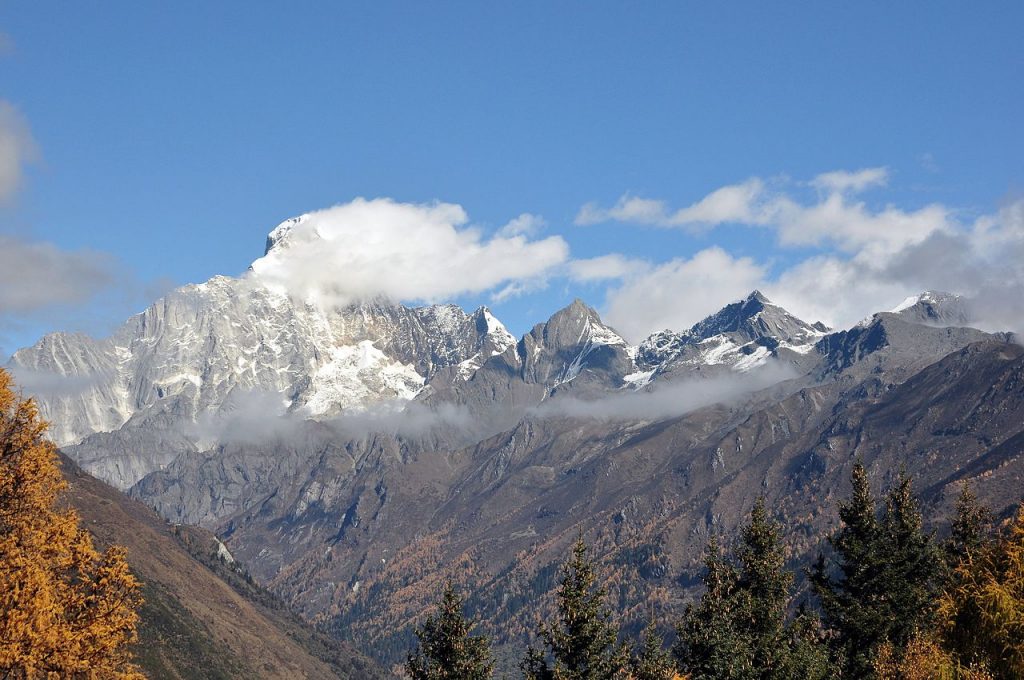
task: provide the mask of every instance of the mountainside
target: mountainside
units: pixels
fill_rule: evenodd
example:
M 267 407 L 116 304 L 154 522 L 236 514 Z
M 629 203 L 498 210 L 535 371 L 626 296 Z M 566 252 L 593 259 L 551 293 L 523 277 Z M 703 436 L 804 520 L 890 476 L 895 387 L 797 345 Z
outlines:
M 517 650 L 555 584 L 564 546 L 582 529 L 596 547 L 619 609 L 638 622 L 652 605 L 667 615 L 677 614 L 698 580 L 704 543 L 712 532 L 731 532 L 761 493 L 785 524 L 792 561 L 801 563 L 819 549 L 854 460 L 862 457 L 880 483 L 906 464 L 936 517 L 946 508 L 951 485 L 972 478 L 982 498 L 1002 512 L 1020 500 L 1024 430 L 1024 351 L 1007 336 L 972 329 L 964 302 L 955 295 L 927 292 L 842 331 L 801 320 L 756 291 L 683 331 L 662 331 L 633 347 L 579 299 L 516 341 L 484 307 L 469 315 L 451 304 L 411 308 L 384 300 L 329 306 L 300 302 L 261 282 L 255 273 L 179 288 L 103 340 L 57 334 L 15 354 L 10 365 L 29 392 L 35 390 L 65 452 L 92 472 L 155 508 L 168 519 L 214 531 L 254 576 L 312 620 L 328 623 L 339 638 L 355 639 L 387 663 L 397 661 L 411 642 L 411 629 L 448 577 L 470 589 L 469 606 L 500 643 Z M 268 254 L 287 247 L 292 223 L 286 221 L 268 237 Z
M 233 559 L 211 534 L 200 529 L 170 525 L 149 509 L 85 473 L 66 457 L 61 463 L 70 486 L 67 498 L 79 513 L 82 522 L 103 547 L 115 543 L 128 547 L 130 565 L 142 582 L 145 601 L 140 612 L 139 640 L 134 651 L 146 677 L 175 679 L 256 677 L 273 678 L 384 678 L 387 674 L 348 645 L 332 640 L 315 631 L 288 612 L 281 602 L 250 582 L 231 564 Z

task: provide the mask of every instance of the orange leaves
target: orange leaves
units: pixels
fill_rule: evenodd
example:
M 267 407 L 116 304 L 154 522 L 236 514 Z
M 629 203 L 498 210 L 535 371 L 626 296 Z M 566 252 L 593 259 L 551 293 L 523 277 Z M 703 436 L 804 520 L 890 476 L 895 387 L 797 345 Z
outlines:
M 43 438 L 45 426 L 31 400 L 22 400 L 13 390 L 9 375 L 0 369 L 0 674 L 31 678 L 82 674 L 98 678 L 141 678 L 131 661 L 128 645 L 136 639 L 137 609 L 141 602 L 138 583 L 128 568 L 125 549 L 115 546 L 100 555 L 73 511 L 57 511 L 55 504 L 66 485 L 58 467 L 54 446 Z

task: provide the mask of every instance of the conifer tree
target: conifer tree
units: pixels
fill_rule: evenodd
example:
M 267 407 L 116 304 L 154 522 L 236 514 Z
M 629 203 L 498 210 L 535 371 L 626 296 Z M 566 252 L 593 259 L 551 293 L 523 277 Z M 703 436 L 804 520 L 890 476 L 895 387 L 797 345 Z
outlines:
M 44 438 L 46 424 L 39 418 L 34 403 L 15 394 L 9 374 L 0 369 L 0 675 L 7 677 L 61 677 L 142 678 L 132 663 L 129 646 L 136 638 L 137 609 L 141 602 L 138 584 L 128 568 L 125 549 L 115 546 L 100 554 L 94 549 L 90 534 L 79 526 L 75 511 L 57 509 L 58 498 L 67 485 L 59 470 L 54 446 Z
M 612 621 L 611 611 L 605 603 L 606 591 L 597 584 L 597 574 L 587 554 L 587 548 L 581 533 L 573 548 L 572 556 L 562 569 L 562 578 L 558 593 L 558 615 L 555 623 L 541 623 L 540 634 L 554 663 L 549 665 L 543 652 L 531 648 L 521 665 L 524 675 L 531 680 L 538 678 L 556 678 L 560 680 L 613 680 L 627 678 L 628 654 L 624 646 L 617 642 L 618 628 Z
M 696 678 L 740 678 L 745 665 L 746 646 L 735 625 L 737 601 L 736 594 L 738 575 L 734 567 L 723 556 L 716 537 L 712 536 L 709 542 L 705 559 L 704 593 L 697 605 L 687 605 L 681 622 L 677 629 L 677 641 L 674 652 L 682 668 Z
M 887 557 L 884 561 L 884 575 L 885 594 L 890 600 L 890 622 L 885 638 L 900 648 L 905 647 L 916 634 L 930 628 L 942 583 L 943 565 L 943 554 L 932 533 L 924 531 L 922 516 L 917 499 L 913 493 L 911 478 L 901 468 L 896 486 L 888 494 L 882 525 L 884 550 Z
M 951 524 L 951 536 L 946 545 L 947 557 L 951 565 L 955 567 L 967 554 L 980 548 L 992 526 L 993 518 L 990 510 L 979 503 L 976 495 L 968 482 L 964 482 L 955 507 L 956 515 Z
M 810 575 L 812 585 L 821 602 L 826 624 L 837 633 L 838 652 L 844 660 L 846 674 L 857 678 L 873 676 L 872 657 L 883 643 L 890 642 L 900 648 L 904 647 L 916 632 L 926 627 L 932 614 L 941 572 L 941 557 L 933 537 L 923 531 L 921 515 L 908 477 L 901 472 L 897 485 L 888 495 L 884 517 L 879 522 L 865 467 L 859 462 L 854 465 L 852 477 L 853 493 L 850 499 L 840 504 L 841 529 L 828 539 L 834 551 L 835 570 L 821 555 Z
M 784 568 L 784 556 L 778 524 L 770 520 L 762 497 L 755 503 L 749 523 L 742 528 L 739 543 L 735 551 L 735 564 L 722 557 L 716 541 L 710 541 L 706 563 L 705 592 L 697 607 L 688 607 L 678 631 L 679 639 L 675 650 L 681 666 L 695 678 L 779 679 L 795 677 L 808 678 L 826 677 L 827 667 L 825 651 L 808 615 L 802 615 L 786 626 L 786 610 L 792 577 Z
M 639 653 L 631 662 L 631 673 L 630 680 L 672 680 L 675 676 L 675 668 L 672 655 L 662 647 L 664 642 L 652 622 L 648 626 L 645 631 L 641 648 Z
M 423 625 L 415 631 L 420 645 L 407 659 L 406 672 L 414 680 L 485 680 L 491 678 L 493 673 L 493 660 L 490 653 L 488 637 L 469 635 L 471 626 L 462 613 L 463 602 L 450 580 L 446 584 L 436 615 L 429 616 Z
M 739 568 L 738 592 L 742 594 L 740 605 L 743 631 L 747 640 L 752 668 L 760 669 L 763 677 L 773 677 L 782 664 L 787 650 L 784 638 L 786 609 L 792 577 L 784 568 L 785 561 L 779 525 L 768 518 L 764 498 L 759 497 L 751 512 L 750 522 L 741 529 L 741 539 L 736 552 Z

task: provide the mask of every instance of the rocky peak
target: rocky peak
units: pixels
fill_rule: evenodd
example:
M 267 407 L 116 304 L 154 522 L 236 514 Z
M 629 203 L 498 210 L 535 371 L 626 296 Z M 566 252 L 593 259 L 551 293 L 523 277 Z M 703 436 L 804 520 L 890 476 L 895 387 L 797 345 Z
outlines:
M 294 228 L 308 219 L 308 215 L 304 214 L 284 221 L 272 230 L 267 236 L 264 255 L 268 254 L 274 247 L 285 247 L 289 236 Z
M 697 323 L 688 332 L 697 342 L 721 334 L 737 334 L 747 341 L 770 338 L 782 343 L 790 343 L 796 341 L 806 342 L 810 338 L 822 333 L 821 326 L 808 323 L 796 317 L 780 306 L 773 304 L 761 291 L 755 290 L 742 300 L 728 305 L 718 312 Z
M 970 323 L 971 317 L 967 301 L 964 297 L 946 292 L 932 291 L 926 291 L 921 294 L 909 297 L 891 311 L 905 320 L 917 323 L 940 326 L 965 326 Z

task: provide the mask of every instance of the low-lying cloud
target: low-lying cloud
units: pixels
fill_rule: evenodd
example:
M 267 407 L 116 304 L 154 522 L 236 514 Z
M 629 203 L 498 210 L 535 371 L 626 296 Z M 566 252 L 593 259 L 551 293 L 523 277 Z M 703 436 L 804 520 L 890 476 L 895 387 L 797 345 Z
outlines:
M 217 411 L 202 414 L 190 428 L 188 435 L 203 447 L 227 443 L 239 443 L 257 445 L 300 437 L 304 428 L 308 427 L 311 416 L 304 408 L 290 410 L 287 402 L 279 392 L 252 390 L 234 395 Z M 425 435 L 440 428 L 463 430 L 470 430 L 478 426 L 466 408 L 452 404 L 442 404 L 430 407 L 417 402 L 395 401 L 385 401 L 369 405 L 366 409 L 348 411 L 332 417 L 314 419 L 318 425 L 327 427 L 340 438 L 345 440 L 358 439 L 370 434 L 383 434 L 410 438 Z
M 533 215 L 520 216 L 490 237 L 468 224 L 468 217 L 461 206 L 447 203 L 419 204 L 400 203 L 386 198 L 370 200 L 358 198 L 348 203 L 305 215 L 274 234 L 278 243 L 252 265 L 252 275 L 264 284 L 306 301 L 329 304 L 346 304 L 356 300 L 384 296 L 397 300 L 432 302 L 447 300 L 460 295 L 493 291 L 499 299 L 530 288 L 568 259 L 569 247 L 562 237 L 532 238 L 542 222 Z
M 711 405 L 732 403 L 754 393 L 794 377 L 795 373 L 787 367 L 775 362 L 744 373 L 732 372 L 708 378 L 692 379 L 662 384 L 657 382 L 647 389 L 639 391 L 623 391 L 593 399 L 585 399 L 567 396 L 554 398 L 544 402 L 533 411 L 534 416 L 545 418 L 568 418 L 613 421 L 629 421 L 634 420 L 655 421 L 681 416 Z

